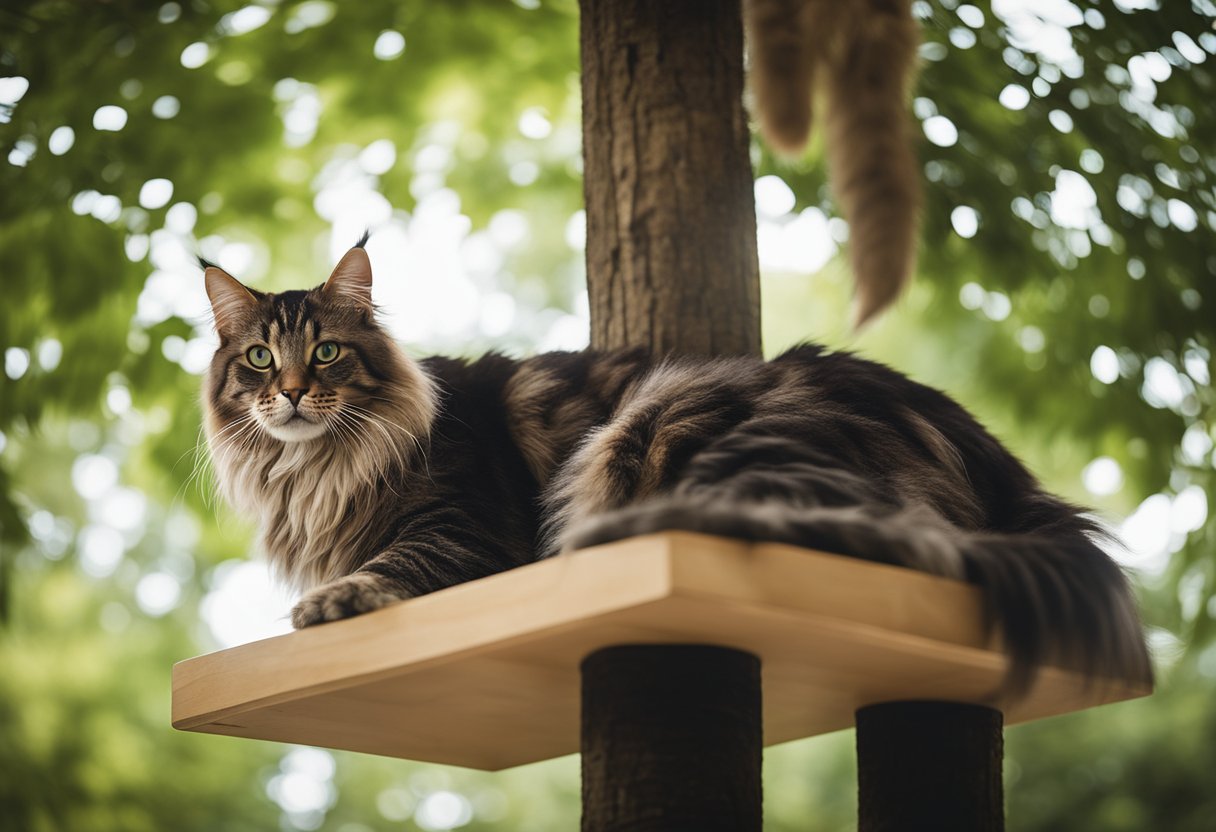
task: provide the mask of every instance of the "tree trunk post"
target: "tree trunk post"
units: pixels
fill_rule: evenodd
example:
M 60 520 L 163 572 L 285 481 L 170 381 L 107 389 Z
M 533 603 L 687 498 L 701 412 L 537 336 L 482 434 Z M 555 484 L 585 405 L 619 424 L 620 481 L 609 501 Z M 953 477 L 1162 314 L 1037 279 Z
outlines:
M 582 664 L 583 693 L 582 708 L 583 832 L 760 832 L 762 820 L 761 781 L 762 740 L 760 662 L 755 656 L 734 649 L 696 645 L 630 645 L 605 648 L 592 654 Z
M 588 287 L 593 348 L 645 347 L 657 354 L 760 354 L 759 285 L 753 188 L 747 120 L 743 107 L 743 38 L 740 0 L 580 0 Z M 583 832 L 760 832 L 762 816 L 760 776 L 762 748 L 759 659 L 727 648 L 687 645 L 633 645 L 608 648 L 589 656 L 582 665 Z
M 859 832 L 900 832 L 923 829 L 944 832 L 1001 832 L 1004 828 L 1002 770 L 1002 712 L 982 706 L 928 701 L 882 703 L 860 709 L 856 715 L 856 733 L 859 793 Z
M 644 345 L 659 354 L 674 352 L 705 355 L 760 354 L 759 288 L 754 197 L 747 118 L 743 106 L 743 36 L 740 0 L 580 0 L 585 194 L 587 222 L 586 264 L 591 316 L 591 344 L 600 349 Z

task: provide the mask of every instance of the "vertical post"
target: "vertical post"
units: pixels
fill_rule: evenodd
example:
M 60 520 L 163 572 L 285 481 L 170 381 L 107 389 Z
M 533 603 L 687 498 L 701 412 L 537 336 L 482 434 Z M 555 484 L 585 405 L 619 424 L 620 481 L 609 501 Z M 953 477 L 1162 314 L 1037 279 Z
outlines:
M 593 348 L 645 346 L 657 353 L 760 354 L 759 286 L 754 199 L 747 119 L 743 106 L 743 38 L 740 0 L 581 0 L 582 89 L 587 227 L 586 259 Z
M 761 832 L 761 664 L 755 656 L 733 649 L 695 645 L 628 645 L 605 648 L 590 655 L 582 664 L 583 694 L 582 708 L 583 832 Z
M 743 46 L 741 0 L 580 0 L 588 285 L 593 348 L 644 347 L 655 353 L 760 354 L 759 289 L 753 186 L 746 115 L 743 108 Z M 760 781 L 762 747 L 759 661 L 752 655 L 724 648 L 682 645 L 634 645 L 608 648 L 589 657 L 582 666 L 583 832 L 760 832 L 762 815 Z
M 999 832 L 1004 829 L 1002 771 L 1002 712 L 976 705 L 923 701 L 883 703 L 862 708 L 856 714 L 859 793 L 859 832 L 899 832 L 923 829 L 944 832 Z

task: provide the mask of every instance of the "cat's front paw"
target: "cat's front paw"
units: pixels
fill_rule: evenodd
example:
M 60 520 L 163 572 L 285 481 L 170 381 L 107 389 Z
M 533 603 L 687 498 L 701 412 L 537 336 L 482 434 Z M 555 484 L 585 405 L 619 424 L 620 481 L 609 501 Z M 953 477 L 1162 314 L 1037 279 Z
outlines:
M 294 607 L 291 614 L 292 624 L 297 629 L 360 615 L 403 600 L 409 596 L 403 592 L 387 585 L 383 578 L 369 574 L 353 574 L 310 591 Z

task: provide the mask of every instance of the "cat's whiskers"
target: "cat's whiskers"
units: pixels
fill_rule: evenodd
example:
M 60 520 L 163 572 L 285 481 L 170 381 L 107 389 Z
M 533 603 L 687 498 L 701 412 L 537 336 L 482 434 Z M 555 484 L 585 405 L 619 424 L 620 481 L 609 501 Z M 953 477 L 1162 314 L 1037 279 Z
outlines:
M 353 407 L 368 413 L 385 422 L 408 437 L 412 441 L 428 480 L 434 482 L 430 469 L 429 461 L 426 455 L 427 447 L 418 436 L 403 425 L 388 419 L 382 415 L 350 403 L 343 403 L 348 406 Z M 383 396 L 368 396 L 369 400 L 383 402 L 396 408 L 400 408 L 403 400 L 390 398 Z M 425 432 L 429 440 L 430 422 L 425 422 Z M 438 387 L 438 382 L 428 377 L 429 383 L 434 387 Z
M 384 451 L 392 454 L 399 466 L 404 468 L 405 460 L 399 442 L 394 441 L 386 426 L 395 427 L 375 414 L 351 404 L 348 415 L 374 427 L 379 431 L 384 440 Z
M 259 435 L 260 425 L 253 415 L 249 416 L 240 420 L 236 420 L 220 432 L 217 436 L 231 429 L 236 428 L 217 442 L 213 439 L 211 453 L 212 459 L 225 464 L 233 464 L 234 459 L 238 459 L 248 450 L 252 447 Z
M 250 416 L 242 420 L 235 421 L 216 434 L 212 441 L 213 445 L 212 450 L 213 456 L 219 456 L 224 454 L 238 442 L 252 435 L 255 429 L 259 427 L 257 420 Z
M 256 420 L 252 412 L 248 412 L 243 414 L 230 422 L 216 432 L 212 438 L 212 441 L 222 438 L 228 433 L 236 429 L 247 425 Z
M 242 431 L 234 434 L 213 451 L 213 459 L 225 465 L 240 465 L 246 452 L 250 449 L 256 437 L 255 428 L 247 425 Z
M 172 470 L 176 472 L 177 467 L 187 455 L 194 454 L 190 473 L 182 483 L 173 498 L 172 505 L 176 507 L 191 484 L 197 481 L 205 504 L 208 499 L 207 490 L 202 488 L 201 473 L 200 469 L 205 466 L 210 469 L 210 458 L 205 452 L 205 441 L 204 428 L 200 425 L 194 445 L 182 453 L 174 463 Z
M 222 527 L 223 523 L 219 510 L 218 489 L 208 489 L 203 487 L 202 477 L 205 470 L 218 477 L 216 461 L 226 461 L 222 455 L 236 442 L 240 441 L 242 449 L 257 436 L 253 428 L 257 422 L 252 413 L 247 413 L 240 416 L 216 432 L 209 441 L 215 443 L 210 454 L 203 453 L 203 447 L 196 445 L 196 455 L 194 469 L 182 489 L 188 488 L 193 481 L 198 483 L 205 508 L 210 510 L 218 525 Z
M 339 410 L 335 412 L 331 424 L 338 428 L 341 436 L 349 437 L 358 447 L 358 453 L 364 455 L 366 459 L 373 461 L 377 458 L 375 450 L 365 433 L 359 429 L 360 425 L 354 419 L 352 414 L 346 414 Z M 378 479 L 396 496 L 400 496 L 392 486 L 379 465 L 368 468 L 373 475 L 367 479 L 373 480 Z
M 374 418 L 373 414 L 353 404 L 345 403 L 338 410 L 339 415 L 349 423 L 357 426 L 370 425 L 379 431 L 379 436 L 376 440 L 376 445 L 381 445 L 380 439 L 384 440 L 384 446 L 381 450 L 386 453 L 391 453 L 395 456 L 399 456 L 392 446 L 394 444 L 387 432 Z
M 357 447 L 357 451 L 371 458 L 372 450 L 367 444 L 366 439 L 357 428 L 358 426 L 354 421 L 340 411 L 333 414 L 331 423 L 341 431 L 341 435 L 348 438 Z
M 206 446 L 203 427 L 200 427 L 198 439 L 194 448 L 195 458 L 191 473 L 184 483 L 176 496 L 175 500 L 194 483 L 198 484 L 205 507 L 215 510 L 218 517 L 218 505 L 215 501 L 215 490 L 203 487 L 202 474 L 206 471 L 214 472 L 213 457 L 205 452 Z M 230 437 L 238 435 L 255 420 L 251 412 L 241 415 L 215 433 L 210 441 L 218 443 L 212 453 L 216 453 Z
M 412 432 L 402 425 L 391 422 L 389 423 L 407 435 L 415 444 L 420 453 L 423 453 L 424 449 L 420 439 Z M 376 396 L 371 396 L 370 399 L 384 402 L 391 405 L 400 404 L 392 399 Z M 375 414 L 371 411 L 360 407 L 351 403 L 345 403 L 351 407 L 355 407 L 383 419 L 385 418 L 379 414 Z
M 371 460 L 379 460 L 391 453 L 404 470 L 405 463 L 398 445 L 391 440 L 391 436 L 380 426 L 368 420 L 357 412 L 349 412 L 341 409 L 337 411 L 337 416 L 352 436 L 359 441 L 363 453 Z M 362 429 L 364 423 L 376 425 L 385 439 L 385 447 L 379 449 L 379 454 L 376 447 L 379 443 L 373 444 L 373 436 Z M 401 496 L 393 487 L 384 465 L 376 465 L 373 470 L 376 477 L 396 496 Z
M 398 463 L 404 468 L 408 462 L 401 449 L 399 443 L 393 441 L 386 428 L 391 428 L 409 438 L 413 443 L 429 474 L 429 467 L 426 459 L 424 447 L 416 435 L 401 425 L 369 409 L 347 402 L 343 406 L 358 414 L 364 414 L 374 420 L 377 425 L 386 434 L 386 439 L 390 442 L 397 457 Z

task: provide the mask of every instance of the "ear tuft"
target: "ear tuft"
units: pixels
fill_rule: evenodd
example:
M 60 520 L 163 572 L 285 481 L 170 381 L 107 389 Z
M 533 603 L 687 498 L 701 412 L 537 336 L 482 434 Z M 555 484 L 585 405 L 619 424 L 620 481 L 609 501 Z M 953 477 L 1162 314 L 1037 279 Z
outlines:
M 346 298 L 370 310 L 372 306 L 371 293 L 372 277 L 370 260 L 365 250 L 361 247 L 356 247 L 349 250 L 337 264 L 323 288 L 324 294 Z
M 223 331 L 228 328 L 245 312 L 257 304 L 257 298 L 253 292 L 219 267 L 207 263 L 205 270 L 205 287 L 211 303 L 217 330 Z

